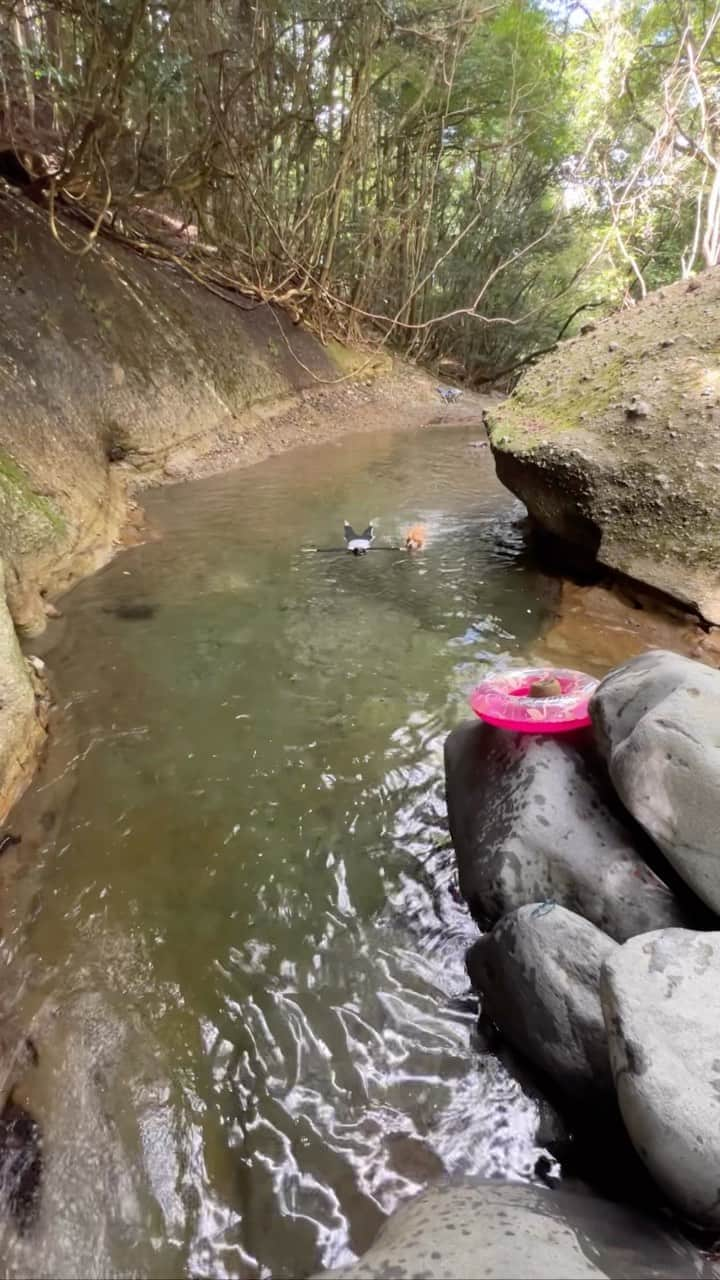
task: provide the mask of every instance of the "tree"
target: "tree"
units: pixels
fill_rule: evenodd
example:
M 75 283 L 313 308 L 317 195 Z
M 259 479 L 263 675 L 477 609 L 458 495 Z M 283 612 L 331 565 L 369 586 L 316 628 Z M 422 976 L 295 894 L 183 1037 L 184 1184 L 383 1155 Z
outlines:
M 373 336 L 421 361 L 451 358 L 478 382 L 519 364 L 579 323 L 588 306 L 614 305 L 674 276 L 720 260 L 720 111 L 718 11 L 697 0 L 614 0 L 590 16 L 573 4 L 507 0 L 282 0 L 0 0 L 0 148 L 23 162 L 49 209 L 55 234 L 63 240 L 59 206 L 89 221 L 86 251 L 99 233 L 112 233 L 177 261 L 210 284 L 281 302 L 324 334 Z

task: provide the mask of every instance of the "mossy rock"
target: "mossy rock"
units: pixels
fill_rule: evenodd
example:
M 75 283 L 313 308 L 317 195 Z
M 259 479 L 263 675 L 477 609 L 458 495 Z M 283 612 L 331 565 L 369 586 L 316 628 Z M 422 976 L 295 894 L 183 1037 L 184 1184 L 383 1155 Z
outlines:
M 592 333 L 565 342 L 527 373 L 512 396 L 489 414 L 490 439 L 499 478 L 524 502 L 536 524 L 581 553 L 688 606 L 713 623 L 720 623 L 720 355 L 716 336 L 720 329 L 720 271 L 705 272 L 691 291 L 684 281 L 648 297 L 642 304 L 604 319 Z
M 35 550 L 63 536 L 66 530 L 66 522 L 62 514 L 46 497 L 35 492 L 27 475 L 4 451 L 0 450 L 0 543 L 5 551 L 16 554 Z

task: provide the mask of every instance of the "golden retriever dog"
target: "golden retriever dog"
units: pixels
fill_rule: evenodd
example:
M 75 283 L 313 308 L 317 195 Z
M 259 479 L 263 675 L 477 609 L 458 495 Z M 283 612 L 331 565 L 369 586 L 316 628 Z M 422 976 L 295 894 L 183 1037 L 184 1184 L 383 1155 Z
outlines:
M 412 526 L 407 532 L 405 536 L 405 549 L 410 552 L 421 550 L 425 547 L 426 541 L 426 531 L 424 526 L 418 524 Z

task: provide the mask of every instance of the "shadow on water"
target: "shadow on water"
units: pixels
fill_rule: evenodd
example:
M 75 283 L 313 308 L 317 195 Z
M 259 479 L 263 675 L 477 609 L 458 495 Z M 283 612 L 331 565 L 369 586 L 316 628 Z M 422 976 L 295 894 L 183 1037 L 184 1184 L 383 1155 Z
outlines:
M 130 621 L 144 621 L 154 617 L 157 611 L 157 606 L 148 602 L 130 602 L 117 603 L 103 606 L 103 611 L 123 620 Z
M 3 949 L 8 1003 L 39 1049 L 39 1061 L 22 1079 L 17 1098 L 40 1121 L 44 1137 L 44 1189 L 37 1221 L 25 1235 L 3 1228 L 3 1275 L 302 1276 L 366 1248 L 386 1212 L 428 1182 L 446 1174 L 535 1177 L 538 1104 L 493 1050 L 475 1047 L 476 1007 L 467 990 L 463 954 L 475 931 L 457 895 L 445 819 L 441 754 L 443 736 L 465 713 L 467 691 L 489 665 L 525 657 L 552 607 L 553 587 L 526 556 L 517 504 L 497 485 L 487 451 L 473 450 L 465 433 L 446 428 L 417 435 L 366 436 L 281 457 L 250 470 L 150 495 L 148 506 L 162 539 L 124 554 L 66 598 L 60 636 L 48 657 L 61 710 L 44 773 L 14 818 L 24 844 L 3 856 Z M 338 538 L 344 517 L 357 525 L 376 517 L 381 540 L 392 543 L 418 518 L 430 531 L 425 554 L 333 558 L 302 551 Z

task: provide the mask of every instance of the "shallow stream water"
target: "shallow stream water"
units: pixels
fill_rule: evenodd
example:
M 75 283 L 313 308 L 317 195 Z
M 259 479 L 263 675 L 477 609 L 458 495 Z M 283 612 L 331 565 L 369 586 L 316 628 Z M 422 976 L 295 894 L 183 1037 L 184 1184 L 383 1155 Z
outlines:
M 475 1034 L 476 1010 L 468 992 L 462 955 L 475 930 L 457 896 L 444 808 L 441 753 L 444 735 L 466 712 L 466 694 L 487 666 L 527 657 L 551 606 L 552 585 L 528 563 L 519 522 L 522 510 L 496 483 L 488 450 L 473 446 L 473 431 L 445 428 L 362 436 L 285 455 L 251 469 L 149 494 L 145 503 L 159 539 L 124 554 L 66 598 L 48 658 L 59 709 L 46 767 L 16 816 L 25 841 L 0 864 L 6 1003 L 37 1045 L 39 1059 L 15 1095 L 43 1125 L 45 1170 L 39 1220 L 23 1239 L 3 1227 L 0 1269 L 5 1276 L 305 1276 L 362 1252 L 396 1203 L 443 1174 L 532 1176 L 536 1104 Z M 379 544 L 396 544 L 405 526 L 422 519 L 430 542 L 421 556 L 380 550 L 360 559 L 305 549 L 340 545 L 343 516 L 359 527 L 376 517 Z

